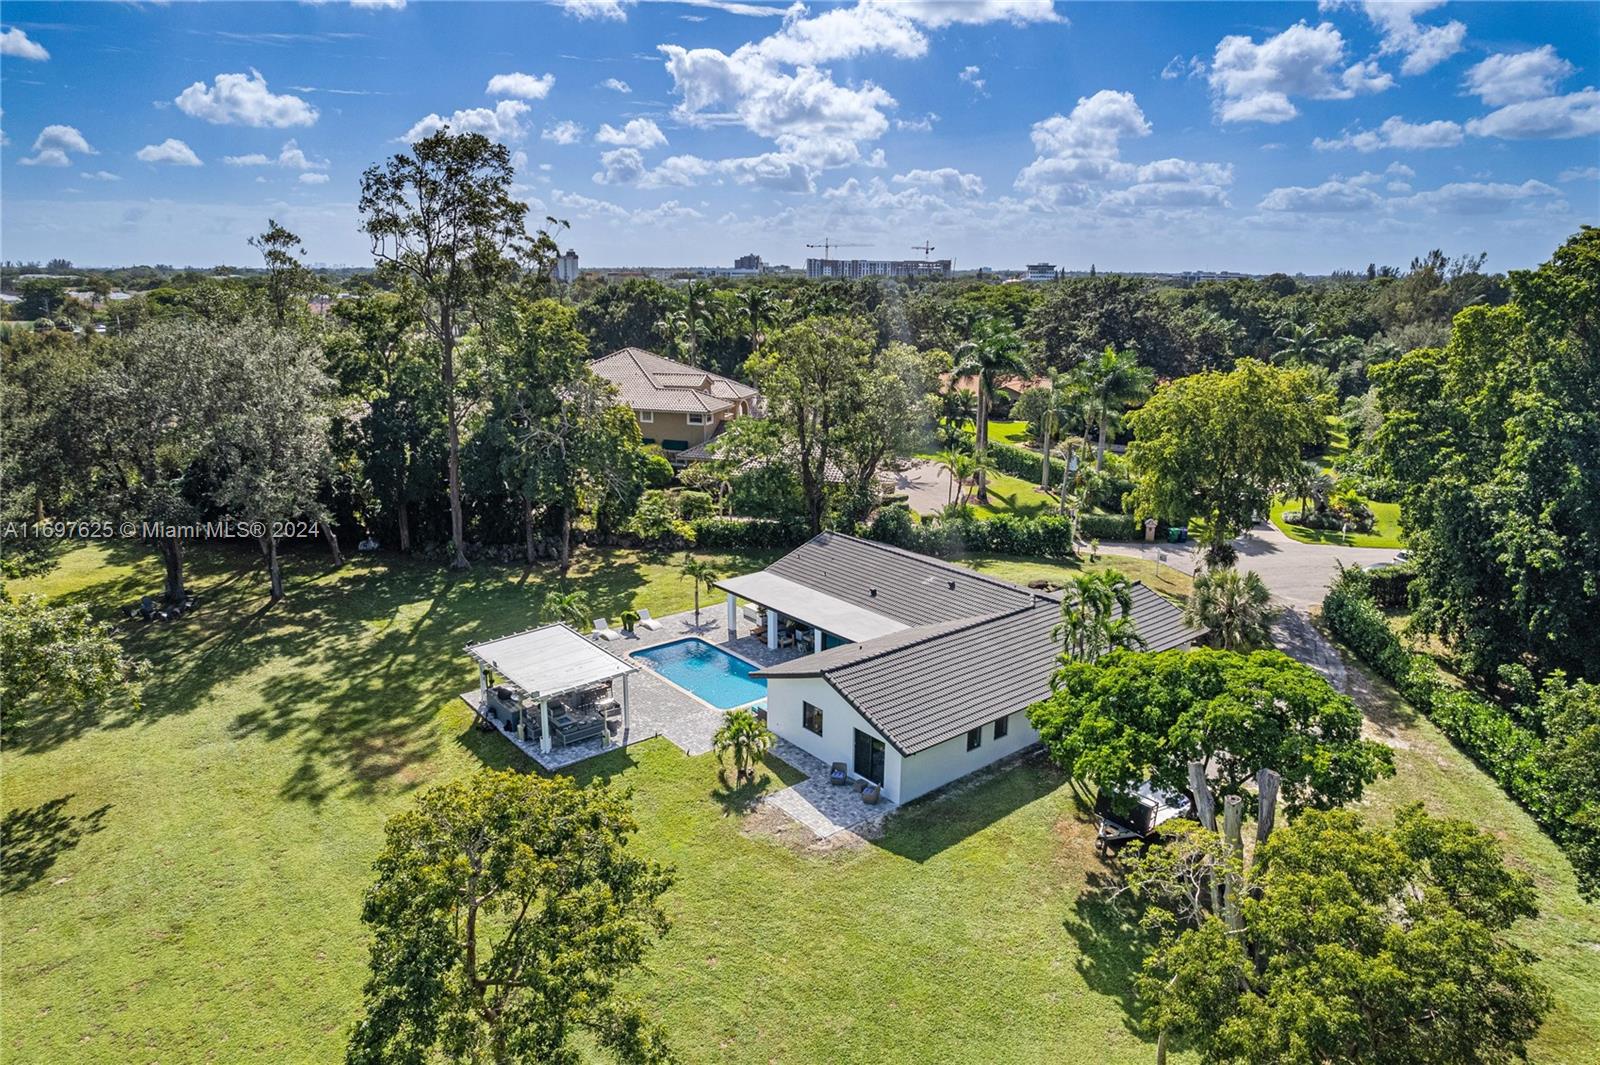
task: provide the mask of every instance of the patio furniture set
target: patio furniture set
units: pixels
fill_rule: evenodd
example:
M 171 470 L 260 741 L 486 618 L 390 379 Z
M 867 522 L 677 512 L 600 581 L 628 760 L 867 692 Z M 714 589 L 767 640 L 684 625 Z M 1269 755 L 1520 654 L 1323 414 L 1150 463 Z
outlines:
M 592 625 L 594 638 L 609 641 L 617 640 L 623 637 L 624 632 L 611 628 L 607 617 L 593 618 Z M 661 621 L 652 618 L 649 610 L 641 608 L 638 612 L 638 619 L 634 625 L 649 630 L 655 630 L 661 628 Z
M 613 695 L 609 682 L 580 689 L 549 700 L 550 739 L 556 746 L 570 746 L 614 733 L 621 724 L 621 704 Z M 539 708 L 535 700 L 525 698 L 515 689 L 505 684 L 488 688 L 483 703 L 488 714 L 522 738 L 537 735 Z
M 876 805 L 881 797 L 881 786 L 865 778 L 852 779 L 846 762 L 832 762 L 830 769 L 829 779 L 830 784 L 838 786 L 852 785 L 861 796 L 864 803 L 868 805 Z

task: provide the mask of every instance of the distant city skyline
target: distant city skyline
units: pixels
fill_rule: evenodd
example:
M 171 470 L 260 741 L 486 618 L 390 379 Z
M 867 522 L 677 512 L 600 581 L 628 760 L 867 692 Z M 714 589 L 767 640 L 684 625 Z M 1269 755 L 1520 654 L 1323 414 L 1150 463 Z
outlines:
M 1024 0 L 880 0 L 790 7 L 753 0 L 572 0 L 535 4 L 366 3 L 124 5 L 7 3 L 0 32 L 2 257 L 15 262 L 63 257 L 85 265 L 252 265 L 247 239 L 273 217 L 302 236 L 311 261 L 342 267 L 371 263 L 356 209 L 361 172 L 440 125 L 477 130 L 509 146 L 532 217 L 566 220 L 556 239 L 590 267 L 725 267 L 747 252 L 800 269 L 829 240 L 834 258 L 953 259 L 955 269 L 1016 269 L 1045 259 L 1068 271 L 1307 273 L 1404 264 L 1435 246 L 1452 255 L 1485 251 L 1492 270 L 1535 266 L 1582 223 L 1600 220 L 1600 4 L 1391 3 L 1082 5 Z

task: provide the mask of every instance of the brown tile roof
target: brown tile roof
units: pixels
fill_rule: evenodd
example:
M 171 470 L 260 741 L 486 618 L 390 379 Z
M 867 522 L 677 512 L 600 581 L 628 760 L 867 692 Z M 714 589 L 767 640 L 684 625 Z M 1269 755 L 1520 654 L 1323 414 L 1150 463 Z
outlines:
M 749 400 L 758 396 L 755 389 L 736 380 L 670 360 L 639 348 L 628 347 L 602 357 L 590 364 L 594 371 L 617 387 L 621 399 L 637 410 L 672 412 L 717 413 L 725 411 L 741 400 Z

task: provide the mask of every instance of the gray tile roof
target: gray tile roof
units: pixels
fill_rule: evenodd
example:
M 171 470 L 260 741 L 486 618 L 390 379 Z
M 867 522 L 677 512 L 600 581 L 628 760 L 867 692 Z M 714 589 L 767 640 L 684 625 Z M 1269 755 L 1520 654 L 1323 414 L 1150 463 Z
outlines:
M 594 360 L 590 365 L 596 373 L 616 386 L 621 399 L 637 410 L 673 412 L 715 413 L 728 409 L 737 401 L 753 399 L 758 394 L 754 388 L 730 378 L 679 363 L 639 348 L 628 347 Z
M 824 678 L 904 755 L 915 754 L 1000 717 L 1023 709 L 1047 695 L 1061 645 L 1052 632 L 1059 619 L 1059 600 L 1000 582 L 990 582 L 1010 590 L 1010 602 L 1001 610 L 937 621 L 859 643 L 848 644 L 762 670 L 756 675 L 770 678 L 811 676 Z M 1202 634 L 1184 624 L 1181 610 L 1141 583 L 1134 583 L 1133 619 L 1150 652 L 1182 646 Z M 949 564 L 901 551 L 942 577 Z
M 918 626 L 943 621 L 987 615 L 1027 605 L 1040 593 L 976 573 L 969 569 L 885 544 L 840 533 L 823 532 L 770 565 L 767 570 L 907 625 Z

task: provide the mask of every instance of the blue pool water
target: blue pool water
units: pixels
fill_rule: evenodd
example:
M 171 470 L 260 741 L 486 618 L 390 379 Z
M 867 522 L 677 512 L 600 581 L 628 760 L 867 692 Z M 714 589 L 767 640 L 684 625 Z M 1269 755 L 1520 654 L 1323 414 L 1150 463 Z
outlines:
M 688 638 L 634 652 L 632 658 L 649 660 L 660 675 L 686 689 L 713 706 L 724 709 L 742 706 L 764 698 L 767 693 L 766 682 L 749 676 L 756 667 L 699 638 Z

